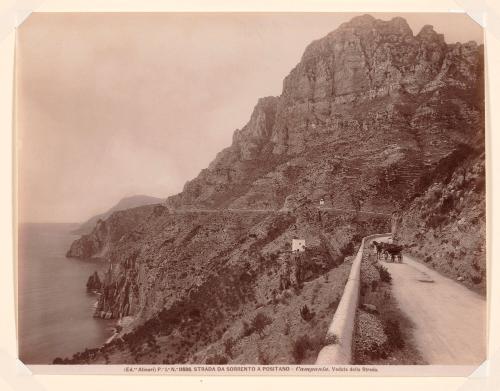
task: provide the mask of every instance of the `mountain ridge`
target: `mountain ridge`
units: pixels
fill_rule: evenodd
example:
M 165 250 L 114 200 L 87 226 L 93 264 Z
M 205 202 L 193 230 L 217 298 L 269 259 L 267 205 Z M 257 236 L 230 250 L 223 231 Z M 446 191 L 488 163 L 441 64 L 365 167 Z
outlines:
M 80 235 L 90 233 L 96 225 L 99 220 L 103 220 L 109 217 L 114 212 L 137 207 L 152 204 L 158 204 L 164 201 L 164 199 L 145 195 L 133 195 L 126 197 L 122 198 L 119 202 L 105 212 L 93 216 L 83 223 L 81 223 L 79 227 L 72 231 L 72 233 Z

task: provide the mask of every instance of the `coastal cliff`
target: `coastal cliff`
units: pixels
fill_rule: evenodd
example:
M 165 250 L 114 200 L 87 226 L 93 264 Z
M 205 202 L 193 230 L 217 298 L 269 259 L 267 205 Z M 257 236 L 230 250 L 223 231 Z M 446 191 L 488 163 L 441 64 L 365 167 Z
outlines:
M 350 251 L 363 235 L 389 230 L 393 211 L 399 236 L 407 242 L 416 223 L 415 210 L 423 196 L 428 201 L 434 185 L 422 180 L 436 173 L 452 155 L 465 167 L 473 158 L 478 176 L 484 155 L 483 47 L 474 42 L 449 44 L 429 25 L 415 35 L 402 17 L 384 21 L 366 15 L 355 18 L 307 47 L 299 63 L 284 80 L 281 96 L 260 98 L 247 124 L 234 132 L 232 144 L 217 155 L 214 161 L 195 178 L 186 183 L 182 192 L 168 198 L 163 205 L 141 207 L 117 212 L 97 224 L 93 231 L 74 242 L 66 256 L 82 258 L 100 257 L 114 264 L 104 280 L 96 316 L 111 318 L 129 317 L 133 319 L 112 343 L 90 359 L 85 355 L 75 355 L 72 362 L 100 361 L 104 354 L 119 357 L 122 362 L 155 362 L 172 363 L 218 361 L 222 355 L 232 363 L 290 362 L 291 341 L 273 338 L 285 328 L 291 333 L 323 335 L 347 274 Z M 274 337 L 260 339 L 276 345 L 275 356 L 266 358 L 249 324 L 259 311 L 272 320 L 264 322 Z M 303 261 L 289 259 L 290 244 L 293 238 L 305 238 L 308 250 Z M 329 305 L 312 300 L 324 284 L 330 288 Z M 453 186 L 457 179 L 434 176 L 444 187 Z M 294 361 L 307 362 L 316 354 L 312 349 Z M 463 192 L 465 206 L 474 195 Z M 296 309 L 306 306 L 311 311 L 304 315 Z M 470 220 L 470 230 L 481 222 Z M 436 223 L 445 231 L 447 222 Z M 224 345 L 230 338 L 237 346 Z M 233 325 L 242 323 L 242 333 Z M 472 240 L 479 243 L 483 237 L 477 236 Z M 317 320 L 313 327 L 308 321 L 313 318 Z
M 151 205 L 163 203 L 164 199 L 143 195 L 136 195 L 123 198 L 115 205 L 111 208 L 105 212 L 92 217 L 83 223 L 77 228 L 72 233 L 82 235 L 92 232 L 99 220 L 106 220 L 109 216 L 115 212 L 134 208 L 147 205 Z
M 141 224 L 159 205 L 150 205 L 139 207 L 116 212 L 112 214 L 105 220 L 98 220 L 93 230 L 88 234 L 84 234 L 78 240 L 74 241 L 66 254 L 67 257 L 86 259 L 91 258 L 96 258 L 109 259 L 108 250 L 121 241 L 132 241 L 137 239 L 145 233 L 141 228 Z

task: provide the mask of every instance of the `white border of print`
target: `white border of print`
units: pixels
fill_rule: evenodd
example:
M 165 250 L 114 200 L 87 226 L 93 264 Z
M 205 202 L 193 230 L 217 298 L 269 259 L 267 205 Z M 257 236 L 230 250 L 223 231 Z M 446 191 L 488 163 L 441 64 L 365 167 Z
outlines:
M 0 302 L 2 306 L 4 318 L 0 325 L 0 389 L 24 390 L 35 389 L 68 390 L 102 390 L 117 386 L 124 391 L 143 387 L 146 380 L 148 389 L 175 384 L 176 388 L 189 388 L 199 386 L 208 389 L 233 388 L 254 390 L 256 386 L 263 385 L 270 387 L 282 386 L 292 389 L 316 388 L 357 389 L 411 390 L 432 389 L 446 390 L 467 389 L 500 389 L 500 352 L 500 319 L 499 314 L 500 288 L 498 281 L 498 268 L 491 264 L 491 260 L 500 257 L 500 242 L 490 240 L 498 235 L 498 211 L 492 207 L 492 196 L 500 192 L 500 164 L 495 152 L 500 152 L 499 133 L 500 113 L 488 109 L 500 106 L 500 80 L 493 64 L 500 63 L 500 37 L 495 26 L 500 26 L 500 21 L 495 15 L 500 15 L 500 5 L 494 1 L 442 0 L 380 0 L 375 4 L 369 0 L 212 0 L 157 1 L 151 0 L 134 1 L 88 0 L 84 1 L 68 0 L 44 1 L 36 10 L 46 12 L 83 12 L 196 11 L 200 12 L 231 11 L 319 12 L 324 11 L 347 12 L 443 12 L 468 10 L 475 19 L 486 24 L 485 36 L 487 71 L 487 136 L 489 160 L 488 164 L 489 258 L 490 262 L 489 301 L 489 371 L 469 378 L 449 378 L 435 377 L 403 378 L 395 376 L 422 376 L 421 370 L 426 372 L 426 376 L 456 376 L 452 370 L 464 370 L 456 367 L 412 366 L 377 367 L 377 376 L 393 376 L 389 378 L 364 376 L 363 372 L 350 374 L 362 377 L 347 377 L 339 371 L 323 376 L 309 377 L 296 372 L 270 373 L 274 377 L 260 376 L 207 376 L 205 371 L 202 376 L 181 376 L 177 373 L 167 376 L 127 376 L 121 366 L 80 366 L 66 367 L 63 372 L 55 366 L 32 366 L 36 374 L 39 368 L 48 374 L 57 368 L 58 373 L 87 373 L 125 374 L 113 376 L 63 376 L 33 374 L 17 360 L 15 317 L 13 246 L 8 245 L 13 241 L 12 207 L 13 203 L 12 155 L 12 118 L 14 34 L 12 28 L 0 37 L 0 121 L 2 125 L 0 136 L 0 209 L 1 265 Z M 2 17 L 5 10 L 15 10 L 14 18 L 1 18 L 2 27 L 10 24 L 14 26 L 32 10 L 36 2 L 0 0 L 0 10 Z

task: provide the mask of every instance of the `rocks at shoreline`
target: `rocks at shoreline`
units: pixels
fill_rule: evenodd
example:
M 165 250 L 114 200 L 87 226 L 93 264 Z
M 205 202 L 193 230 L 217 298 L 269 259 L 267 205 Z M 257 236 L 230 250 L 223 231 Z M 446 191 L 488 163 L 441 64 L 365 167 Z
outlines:
M 128 265 L 123 265 L 125 269 L 125 273 L 121 275 L 118 281 L 114 280 L 112 263 L 105 275 L 101 285 L 100 296 L 93 316 L 98 318 L 109 319 L 118 319 L 134 313 L 137 305 L 137 294 L 138 290 L 136 281 L 137 275 L 137 270 L 135 267 L 135 262 L 131 261 Z

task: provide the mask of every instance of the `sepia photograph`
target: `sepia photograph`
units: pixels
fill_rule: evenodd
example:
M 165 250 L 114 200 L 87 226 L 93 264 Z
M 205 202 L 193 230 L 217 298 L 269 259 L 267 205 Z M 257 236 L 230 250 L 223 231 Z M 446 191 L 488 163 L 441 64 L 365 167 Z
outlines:
M 485 93 L 483 28 L 466 13 L 33 13 L 17 29 L 15 47 L 15 146 L 16 154 L 17 316 L 19 360 L 30 367 L 49 366 L 54 374 L 73 366 L 118 367 L 130 372 L 183 373 L 197 369 L 202 372 L 273 374 L 356 375 L 347 368 L 361 368 L 365 371 L 401 366 L 418 375 L 417 368 L 467 367 L 469 374 L 487 359 L 487 309 L 488 271 L 486 253 Z

